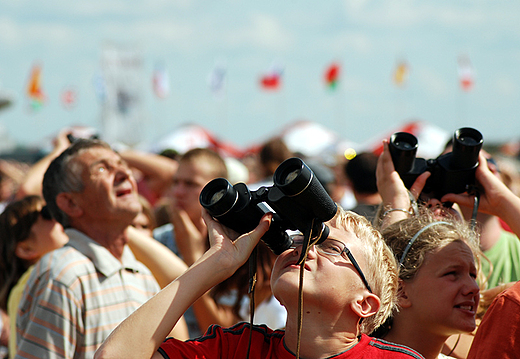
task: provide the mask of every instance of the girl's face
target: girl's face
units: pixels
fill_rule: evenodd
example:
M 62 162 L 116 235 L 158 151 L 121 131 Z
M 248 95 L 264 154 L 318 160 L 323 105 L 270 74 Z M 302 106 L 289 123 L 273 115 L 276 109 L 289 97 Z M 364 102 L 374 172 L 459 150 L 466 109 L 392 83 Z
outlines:
M 153 233 L 152 229 L 150 225 L 150 221 L 148 217 L 143 213 L 141 211 L 134 219 L 132 223 L 132 226 L 147 236 L 152 237 Z
M 472 251 L 467 244 L 462 241 L 455 241 L 426 255 L 425 260 L 414 279 L 403 284 L 404 294 L 408 308 L 413 311 L 417 324 L 425 328 L 429 328 L 430 332 L 438 335 L 445 336 L 465 332 L 472 332 L 475 328 L 475 316 L 479 300 L 479 288 L 476 281 L 477 272 Z
M 60 248 L 68 242 L 68 237 L 65 233 L 62 225 L 53 219 L 46 219 L 40 214 L 37 220 L 31 228 L 31 235 L 24 241 L 30 246 L 31 252 L 30 258 L 28 258 L 30 262 L 35 262 L 45 254 L 55 249 Z

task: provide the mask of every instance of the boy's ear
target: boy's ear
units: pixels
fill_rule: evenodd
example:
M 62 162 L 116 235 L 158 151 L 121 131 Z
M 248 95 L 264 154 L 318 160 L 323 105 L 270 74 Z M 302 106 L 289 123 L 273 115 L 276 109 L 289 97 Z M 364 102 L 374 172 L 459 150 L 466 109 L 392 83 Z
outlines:
M 31 261 L 37 258 L 38 254 L 34 251 L 30 241 L 26 239 L 26 240 L 17 243 L 15 250 L 15 255 L 19 258 L 26 261 Z
M 371 316 L 375 314 L 380 309 L 381 303 L 379 297 L 372 293 L 368 293 L 370 294 L 360 297 L 351 304 L 352 310 L 356 313 L 362 318 L 366 318 Z
M 83 211 L 82 209 L 75 200 L 74 196 L 70 193 L 66 192 L 62 192 L 57 195 L 56 199 L 56 203 L 58 207 L 70 217 L 78 217 L 82 215 Z
M 402 308 L 409 308 L 411 305 L 411 301 L 408 295 L 406 282 L 405 282 L 400 279 L 399 278 L 398 297 L 398 305 Z

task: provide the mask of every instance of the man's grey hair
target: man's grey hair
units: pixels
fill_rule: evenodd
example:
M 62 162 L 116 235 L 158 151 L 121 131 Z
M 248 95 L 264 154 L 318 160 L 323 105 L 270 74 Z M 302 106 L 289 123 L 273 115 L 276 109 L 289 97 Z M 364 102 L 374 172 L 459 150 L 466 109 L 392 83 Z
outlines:
M 83 152 L 91 148 L 102 147 L 102 148 L 111 149 L 108 144 L 100 140 L 84 139 L 79 139 L 70 146 L 52 161 L 45 173 L 43 180 L 43 195 L 47 206 L 53 218 L 63 225 L 64 229 L 70 227 L 70 223 L 67 214 L 58 207 L 56 200 L 58 194 L 65 192 L 82 192 L 84 188 L 84 184 L 81 177 L 82 169 L 81 165 L 74 160 Z

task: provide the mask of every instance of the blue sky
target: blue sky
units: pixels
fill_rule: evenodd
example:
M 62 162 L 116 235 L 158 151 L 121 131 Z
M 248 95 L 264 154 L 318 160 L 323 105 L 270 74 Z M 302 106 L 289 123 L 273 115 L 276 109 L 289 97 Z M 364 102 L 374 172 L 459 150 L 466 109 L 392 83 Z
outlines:
M 519 138 L 520 88 L 520 3 L 505 1 L 465 1 L 425 0 L 421 1 L 343 0 L 289 2 L 266 0 L 262 1 L 136 0 L 45 1 L 3 0 L 0 6 L 0 90 L 12 93 L 16 100 L 10 108 L 0 111 L 0 122 L 12 138 L 23 144 L 35 144 L 52 137 L 63 127 L 74 125 L 101 127 L 101 104 L 94 91 L 93 78 L 100 70 L 102 49 L 110 43 L 137 49 L 142 54 L 142 108 L 145 127 L 141 132 L 143 140 L 151 142 L 185 122 L 201 124 L 222 139 L 243 146 L 263 140 L 297 119 L 313 120 L 337 132 L 343 137 L 357 143 L 362 143 L 411 119 L 422 119 L 451 132 L 464 125 L 479 129 L 487 141 L 505 141 Z M 30 70 L 34 63 L 43 64 L 42 85 L 48 97 L 47 103 L 38 111 L 29 111 L 25 91 Z M 259 88 L 258 79 L 275 62 L 283 66 L 283 88 L 276 93 L 267 93 Z M 152 93 L 151 80 L 154 67 L 160 61 L 168 71 L 171 91 L 166 99 L 159 99 Z M 475 85 L 471 92 L 460 91 L 457 74 L 457 57 L 467 55 L 473 66 Z M 217 99 L 208 88 L 208 75 L 217 63 L 224 63 L 227 70 L 225 96 Z M 322 79 L 324 70 L 333 60 L 342 64 L 341 84 L 335 93 L 326 89 Z M 411 68 L 406 87 L 398 89 L 390 80 L 398 59 L 405 59 Z M 78 104 L 71 110 L 64 109 L 60 101 L 60 93 L 69 85 L 77 90 Z

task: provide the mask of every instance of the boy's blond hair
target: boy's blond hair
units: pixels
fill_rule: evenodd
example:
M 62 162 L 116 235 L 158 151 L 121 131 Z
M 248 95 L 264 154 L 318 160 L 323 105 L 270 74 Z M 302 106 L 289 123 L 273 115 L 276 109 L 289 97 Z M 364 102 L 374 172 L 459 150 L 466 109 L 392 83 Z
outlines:
M 354 234 L 362 243 L 363 251 L 367 265 L 363 272 L 374 294 L 380 298 L 381 306 L 375 315 L 364 319 L 361 324 L 360 330 L 362 333 L 369 334 L 386 321 L 396 307 L 397 303 L 398 275 L 396 262 L 393 254 L 385 243 L 381 235 L 370 223 L 366 218 L 351 211 L 346 211 L 338 206 L 338 211 L 333 219 L 330 221 L 331 225 L 339 229 L 344 229 Z

